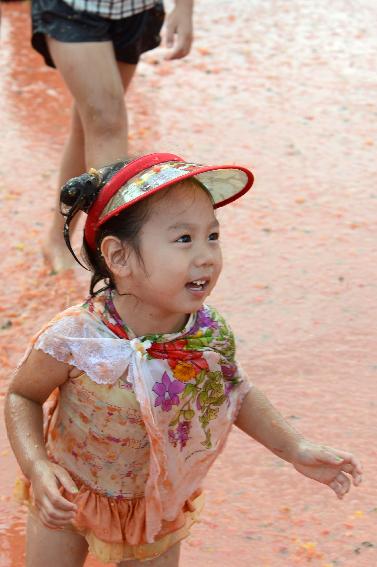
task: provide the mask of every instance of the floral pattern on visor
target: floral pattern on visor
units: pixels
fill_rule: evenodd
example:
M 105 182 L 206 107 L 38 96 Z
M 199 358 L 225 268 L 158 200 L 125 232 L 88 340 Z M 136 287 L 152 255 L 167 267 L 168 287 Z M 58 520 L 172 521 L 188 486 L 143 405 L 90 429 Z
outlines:
M 178 182 L 190 173 L 210 191 L 215 205 L 232 198 L 243 190 L 248 180 L 248 175 L 242 170 L 235 168 L 214 169 L 200 173 L 192 174 L 205 166 L 198 164 L 174 161 L 159 164 L 151 167 L 138 174 L 126 182 L 109 201 L 101 213 L 100 220 L 104 218 L 110 213 L 125 204 L 137 200 L 140 196 L 153 191 L 159 187 L 172 182 Z

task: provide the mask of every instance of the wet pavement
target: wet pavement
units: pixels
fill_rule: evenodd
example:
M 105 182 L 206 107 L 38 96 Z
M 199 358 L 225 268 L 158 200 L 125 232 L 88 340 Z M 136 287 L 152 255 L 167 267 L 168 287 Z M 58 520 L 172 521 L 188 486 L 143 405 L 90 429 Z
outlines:
M 301 477 L 288 466 L 235 430 L 207 480 L 207 504 L 203 519 L 183 545 L 182 567 L 228 565 L 232 567 L 372 567 L 377 564 L 376 359 L 376 211 L 377 75 L 375 71 L 377 3 L 371 1 L 247 0 L 198 2 L 196 13 L 196 40 L 191 56 L 182 62 L 164 63 L 158 50 L 145 56 L 129 94 L 131 152 L 170 151 L 201 162 L 238 162 L 254 168 L 256 181 L 253 193 L 218 214 L 222 224 L 225 270 L 211 301 L 226 314 L 239 339 L 239 358 L 255 383 L 262 388 L 290 421 L 312 439 L 353 451 L 362 458 L 365 469 L 365 483 L 340 503 L 328 489 Z M 87 288 L 86 275 L 79 272 L 52 275 L 44 265 L 40 247 L 52 207 L 60 155 L 68 124 L 70 99 L 58 77 L 29 46 L 28 4 L 2 3 L 0 70 L 0 209 L 2 232 L 0 247 L 3 282 L 0 292 L 0 397 L 1 407 L 10 373 L 25 348 L 28 337 L 58 310 L 81 299 Z M 18 470 L 0 421 L 0 567 L 21 567 L 23 563 L 24 510 L 12 500 L 12 485 Z M 87 567 L 100 565 L 88 558 Z

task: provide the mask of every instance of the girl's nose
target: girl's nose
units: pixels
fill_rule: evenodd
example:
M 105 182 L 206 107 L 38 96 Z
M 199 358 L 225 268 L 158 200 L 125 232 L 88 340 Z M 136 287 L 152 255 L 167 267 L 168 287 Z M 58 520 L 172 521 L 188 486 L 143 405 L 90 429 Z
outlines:
M 195 256 L 194 262 L 196 266 L 213 266 L 216 261 L 217 256 L 218 258 L 218 251 L 213 249 L 213 248 L 208 247 L 204 247 L 200 250 L 198 250 L 196 255 Z

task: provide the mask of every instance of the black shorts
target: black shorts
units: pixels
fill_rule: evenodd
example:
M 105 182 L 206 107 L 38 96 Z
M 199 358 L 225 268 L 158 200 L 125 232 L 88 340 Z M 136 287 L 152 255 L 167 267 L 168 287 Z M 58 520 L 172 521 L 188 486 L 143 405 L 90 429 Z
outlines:
M 61 0 L 32 0 L 31 14 L 32 18 L 32 45 L 44 58 L 46 64 L 51 67 L 55 67 L 47 45 L 46 36 L 49 36 L 61 42 L 73 43 L 113 41 L 116 60 L 131 64 L 137 64 L 141 54 L 158 46 L 161 41 L 160 32 L 164 19 L 164 10 L 162 2 L 148 10 L 129 17 L 117 20 L 113 20 L 82 11 L 77 11 Z

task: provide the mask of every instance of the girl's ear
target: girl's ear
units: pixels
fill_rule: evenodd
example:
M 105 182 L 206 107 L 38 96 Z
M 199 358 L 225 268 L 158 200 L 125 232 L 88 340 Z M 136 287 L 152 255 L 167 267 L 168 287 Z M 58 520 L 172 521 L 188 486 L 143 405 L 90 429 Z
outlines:
M 127 277 L 131 275 L 131 264 L 129 260 L 130 258 L 131 250 L 129 246 L 119 240 L 119 238 L 110 235 L 104 238 L 101 243 L 101 253 L 111 274 L 118 277 Z

